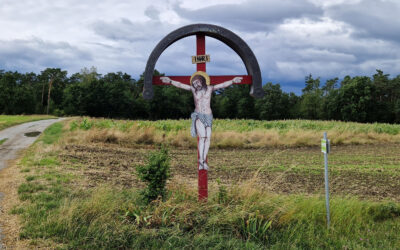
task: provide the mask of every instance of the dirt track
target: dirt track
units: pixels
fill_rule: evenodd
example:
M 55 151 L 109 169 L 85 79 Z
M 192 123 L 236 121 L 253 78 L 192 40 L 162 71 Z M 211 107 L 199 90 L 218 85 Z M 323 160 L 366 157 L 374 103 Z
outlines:
M 31 122 L 26 123 L 11 127 L 4 130 L 0 131 L 0 141 L 6 139 L 2 145 L 0 145 L 0 171 L 7 166 L 7 162 L 16 158 L 19 151 L 26 148 L 32 144 L 43 130 L 52 124 L 61 120 L 59 119 L 53 119 L 49 120 L 43 120 Z M 0 249 L 3 249 L 2 238 L 3 238 L 2 234 L 1 226 L 0 229 Z M 0 190 L 0 202 L 3 197 L 2 190 Z M 0 204 L 0 211 L 2 210 L 2 206 Z M 33 133 L 35 132 L 41 132 L 39 133 Z

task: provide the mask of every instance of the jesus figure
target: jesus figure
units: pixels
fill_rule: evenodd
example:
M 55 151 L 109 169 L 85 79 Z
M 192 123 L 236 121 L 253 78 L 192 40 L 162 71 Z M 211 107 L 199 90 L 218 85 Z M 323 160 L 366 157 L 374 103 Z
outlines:
M 172 80 L 168 77 L 161 77 L 162 83 L 169 83 L 176 87 L 193 92 L 195 107 L 195 111 L 191 115 L 192 122 L 191 131 L 191 135 L 199 138 L 198 148 L 199 156 L 198 162 L 199 170 L 208 170 L 207 157 L 208 151 L 209 151 L 213 117 L 211 107 L 210 107 L 212 92 L 219 89 L 228 87 L 235 83 L 240 83 L 243 78 L 241 77 L 235 77 L 231 80 L 215 85 L 210 85 L 210 79 L 206 72 L 198 71 L 192 75 L 190 81 L 191 85 L 187 85 L 177 81 Z

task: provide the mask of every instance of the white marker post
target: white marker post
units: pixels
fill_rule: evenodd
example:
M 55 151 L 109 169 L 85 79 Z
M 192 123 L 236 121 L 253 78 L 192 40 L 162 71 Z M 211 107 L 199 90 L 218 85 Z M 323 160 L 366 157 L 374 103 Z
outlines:
M 330 224 L 330 214 L 329 195 L 329 188 L 328 169 L 328 153 L 330 153 L 330 142 L 327 138 L 327 132 L 324 132 L 324 137 L 321 141 L 321 150 L 323 154 L 324 152 L 325 171 L 325 187 L 326 203 L 327 221 L 327 225 L 329 228 Z

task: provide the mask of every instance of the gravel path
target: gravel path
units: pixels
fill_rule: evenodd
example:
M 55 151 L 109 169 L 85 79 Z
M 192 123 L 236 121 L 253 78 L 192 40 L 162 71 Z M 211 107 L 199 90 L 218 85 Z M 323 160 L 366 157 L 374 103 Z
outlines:
M 19 151 L 26 148 L 32 144 L 37 138 L 46 128 L 52 124 L 63 119 L 51 119 L 49 120 L 43 120 L 31 122 L 26 123 L 14 126 L 0 131 L 0 142 L 3 141 L 3 143 L 0 147 L 0 171 L 6 167 L 8 161 L 16 158 Z M 0 249 L 5 248 L 2 243 L 2 239 L 3 237 L 1 227 L 0 228 Z M 0 189 L 0 201 L 4 195 L 3 195 Z M 0 206 L 0 210 L 2 209 Z

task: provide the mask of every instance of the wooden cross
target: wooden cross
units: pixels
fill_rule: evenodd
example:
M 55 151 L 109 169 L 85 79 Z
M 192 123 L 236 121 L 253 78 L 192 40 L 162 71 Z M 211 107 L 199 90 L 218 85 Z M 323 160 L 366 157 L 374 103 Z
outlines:
M 198 196 L 199 200 L 203 200 L 206 201 L 208 197 L 208 179 L 207 170 L 202 169 L 198 171 Z M 210 76 L 210 84 L 215 85 L 227 81 L 231 80 L 235 77 L 243 77 L 242 81 L 238 84 L 252 84 L 252 75 L 226 75 L 224 76 Z M 204 55 L 206 54 L 205 45 L 205 34 L 196 34 L 196 44 L 197 56 Z M 167 76 L 172 80 L 173 80 L 189 85 L 191 84 L 190 81 L 191 76 Z M 152 84 L 155 85 L 169 85 L 171 84 L 166 84 L 161 81 L 160 76 L 154 76 Z M 197 71 L 202 71 L 206 72 L 206 62 L 197 63 Z M 199 137 L 197 137 L 197 141 L 199 142 Z M 198 153 L 198 160 L 199 158 L 199 151 Z

